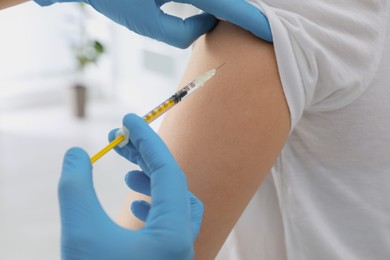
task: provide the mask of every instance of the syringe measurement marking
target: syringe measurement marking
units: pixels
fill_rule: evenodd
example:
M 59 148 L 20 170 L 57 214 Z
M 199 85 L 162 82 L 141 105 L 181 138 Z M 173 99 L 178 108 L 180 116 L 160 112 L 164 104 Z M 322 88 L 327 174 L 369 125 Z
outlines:
M 195 83 L 193 82 L 189 83 L 188 85 L 181 89 L 181 92 L 185 91 L 189 92 L 191 89 L 195 87 Z
M 164 113 L 171 108 L 176 104 L 180 102 L 182 98 L 188 94 L 196 85 L 193 81 L 180 90 L 167 101 L 158 106 L 146 115 L 144 116 L 144 120 L 148 123 L 150 123 L 156 119 L 162 114 Z
M 151 112 L 144 116 L 144 119 L 148 124 L 156 119 L 163 113 L 167 110 L 168 110 L 176 104 L 172 98 L 167 101 L 163 103 L 151 111 Z

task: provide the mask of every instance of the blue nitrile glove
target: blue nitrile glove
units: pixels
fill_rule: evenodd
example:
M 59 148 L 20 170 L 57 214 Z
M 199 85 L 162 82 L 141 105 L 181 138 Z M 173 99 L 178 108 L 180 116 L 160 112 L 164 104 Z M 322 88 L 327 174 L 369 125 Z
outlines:
M 144 195 L 151 196 L 151 190 L 150 179 L 144 172 L 135 170 L 135 171 L 130 172 L 125 176 L 125 181 L 129 188 Z M 199 233 L 203 215 L 204 211 L 203 205 L 198 198 L 194 196 L 191 192 L 188 192 L 188 198 L 190 202 L 191 209 L 192 225 L 195 239 Z M 146 223 L 150 210 L 151 206 L 148 202 L 141 200 L 137 201 L 134 201 L 131 206 L 131 210 L 136 217 L 142 221 Z M 114 136 L 110 135 L 110 139 Z
M 270 27 L 269 22 L 266 16 L 257 8 L 245 0 L 172 0 L 175 2 L 185 3 L 190 4 L 196 7 L 221 19 L 226 20 L 250 32 L 256 36 L 264 40 L 271 42 L 273 41 Z
M 138 231 L 132 231 L 121 227 L 114 223 L 105 213 L 98 200 L 93 187 L 92 178 L 92 169 L 88 155 L 80 148 L 72 149 L 65 155 L 62 174 L 59 186 L 59 193 L 62 227 L 62 259 L 91 259 L 95 260 L 104 259 L 112 259 L 119 260 L 123 259 L 152 260 L 193 259 L 193 243 L 202 218 L 203 208 L 201 202 L 194 197 L 190 200 L 185 176 L 164 143 L 142 119 L 134 115 L 129 115 L 124 118 L 124 125 L 129 131 L 130 143 L 119 151 L 122 155 L 141 166 L 143 172 L 131 173 L 128 178 L 133 178 L 135 174 L 147 179 L 143 183 L 149 185 L 153 204 L 145 210 L 147 215 L 145 227 Z M 144 187 L 145 194 L 149 192 L 149 187 Z M 135 202 L 135 208 L 143 203 Z M 197 209 L 195 215 L 191 210 L 195 208 Z M 194 229 L 193 224 L 198 226 Z
M 186 48 L 201 35 L 211 30 L 215 26 L 217 21 L 212 15 L 235 24 L 249 31 L 258 37 L 270 42 L 272 42 L 272 35 L 268 20 L 264 14 L 257 8 L 250 4 L 245 0 L 141 0 L 34 0 L 39 4 L 43 6 L 52 4 L 56 2 L 77 2 L 82 1 L 91 5 L 98 11 L 114 21 L 124 26 L 137 33 L 169 44 L 181 48 Z M 167 2 L 174 2 L 190 4 L 208 13 L 194 16 L 185 20 L 163 13 L 159 8 Z
M 217 19 L 213 16 L 209 14 L 201 14 L 190 17 L 184 20 L 180 18 L 170 15 L 164 13 L 160 8 L 164 4 L 169 1 L 161 0 L 35 0 L 40 6 L 46 6 L 58 2 L 83 2 L 89 4 L 96 10 L 117 23 L 122 25 L 139 34 L 145 36 L 164 42 L 176 47 L 182 48 L 186 48 L 192 44 L 197 38 L 215 27 L 217 23 Z

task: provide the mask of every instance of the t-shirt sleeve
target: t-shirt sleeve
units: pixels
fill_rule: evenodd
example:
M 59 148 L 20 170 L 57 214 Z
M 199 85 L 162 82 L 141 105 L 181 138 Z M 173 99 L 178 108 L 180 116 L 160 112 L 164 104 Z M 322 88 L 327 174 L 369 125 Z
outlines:
M 304 111 L 328 111 L 337 109 L 347 105 L 359 97 L 370 84 L 378 68 L 382 55 L 386 33 L 387 15 L 387 1 L 348 1 L 330 0 L 326 1 L 276 0 L 249 0 L 260 9 L 268 17 L 273 35 L 274 45 L 279 71 L 284 92 L 291 113 L 291 131 L 299 121 Z

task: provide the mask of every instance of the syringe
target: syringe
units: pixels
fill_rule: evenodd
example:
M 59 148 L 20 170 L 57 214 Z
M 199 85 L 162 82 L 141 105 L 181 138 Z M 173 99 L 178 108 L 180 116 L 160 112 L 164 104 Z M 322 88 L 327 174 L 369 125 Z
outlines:
M 217 70 L 225 64 L 225 63 L 214 69 L 210 70 L 194 79 L 194 80 L 178 91 L 172 96 L 159 105 L 144 116 L 143 119 L 149 124 L 158 118 L 177 104 L 186 97 L 190 95 L 195 91 L 201 87 L 216 74 Z M 91 158 L 92 165 L 95 162 L 116 146 L 122 147 L 128 143 L 129 139 L 128 133 L 127 129 L 122 127 L 117 133 L 117 137 L 112 141 L 105 147 Z

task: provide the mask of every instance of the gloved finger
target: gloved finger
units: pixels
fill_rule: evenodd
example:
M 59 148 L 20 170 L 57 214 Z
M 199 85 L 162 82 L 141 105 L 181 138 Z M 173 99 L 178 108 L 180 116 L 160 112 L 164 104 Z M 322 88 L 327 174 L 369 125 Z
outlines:
M 41 6 L 46 6 L 51 5 L 57 3 L 75 2 L 88 2 L 88 0 L 34 0 L 35 2 Z
M 199 233 L 202 222 L 204 211 L 204 206 L 202 202 L 193 194 L 190 192 L 188 192 L 189 200 L 190 200 L 191 214 L 192 223 L 193 233 L 193 239 L 195 240 Z
M 138 201 L 134 201 L 131 205 L 131 210 L 135 217 L 144 222 L 146 222 L 151 206 L 148 202 L 141 200 L 136 200 Z
M 193 230 L 193 239 L 195 240 L 199 233 L 200 227 L 202 222 L 204 211 L 204 207 L 202 202 L 192 193 L 188 191 L 188 196 L 191 213 L 192 226 Z M 126 175 L 125 180 L 128 186 L 133 190 L 141 193 L 145 195 L 150 196 L 150 179 L 141 171 L 135 171 L 130 172 Z M 144 201 L 135 201 L 132 205 L 131 209 L 134 215 L 141 220 L 145 222 L 147 214 L 148 212 L 149 214 L 150 204 Z
M 160 19 L 161 25 L 163 29 L 165 39 L 161 39 L 176 47 L 183 48 L 183 49 L 188 47 L 198 38 L 202 35 L 212 30 L 217 24 L 217 19 L 212 15 L 206 13 L 195 15 L 184 20 L 180 18 L 164 13 L 161 10 L 160 15 Z
M 62 226 L 73 226 L 73 231 L 75 226 L 81 229 L 93 220 L 103 220 L 107 217 L 99 202 L 94 189 L 92 179 L 92 168 L 88 154 L 80 148 L 71 148 L 66 154 L 64 158 L 62 172 L 58 188 L 60 207 Z M 65 229 L 68 233 L 71 229 Z
M 150 179 L 151 186 L 152 206 L 148 220 L 152 220 L 149 226 L 163 224 L 165 226 L 171 227 L 177 230 L 183 230 L 187 228 L 183 225 L 188 225 L 182 218 L 188 214 L 187 201 L 187 186 L 185 176 L 169 150 L 164 143 L 159 137 L 148 125 L 143 119 L 133 114 L 128 114 L 123 120 L 123 125 L 128 129 L 130 141 L 133 145 L 134 149 L 138 151 L 145 163 L 148 169 L 143 169 L 144 173 L 148 175 Z
M 271 29 L 269 25 L 268 19 L 259 9 L 255 7 L 246 0 L 228 0 L 220 1 L 198 0 L 173 0 L 173 2 L 184 3 L 190 4 L 206 12 L 211 14 L 220 19 L 226 20 L 244 29 L 249 31 L 258 37 L 267 41 L 272 42 L 272 36 Z
M 125 146 L 121 148 L 120 149 L 117 145 L 114 149 L 118 154 L 135 164 L 139 165 L 141 168 L 143 167 L 147 168 L 142 158 L 139 153 L 133 146 L 131 142 L 130 142 Z M 109 142 L 113 141 L 116 137 L 116 134 L 119 129 L 115 129 L 109 132 L 108 138 Z
M 135 170 L 126 174 L 125 179 L 125 181 L 128 187 L 133 190 L 137 192 L 141 193 L 147 196 L 150 196 L 151 194 L 150 179 L 144 172 Z

